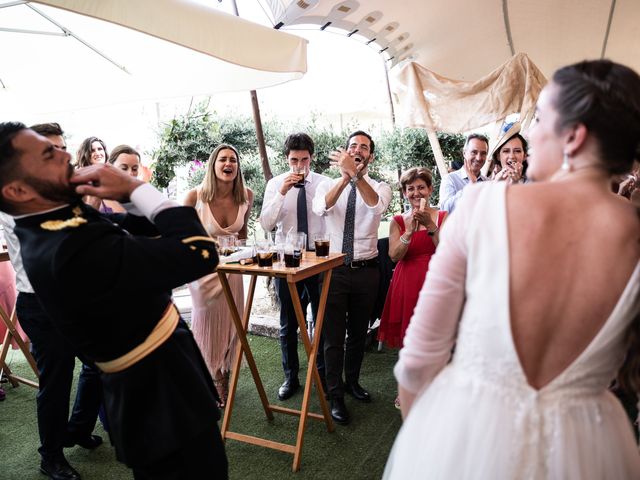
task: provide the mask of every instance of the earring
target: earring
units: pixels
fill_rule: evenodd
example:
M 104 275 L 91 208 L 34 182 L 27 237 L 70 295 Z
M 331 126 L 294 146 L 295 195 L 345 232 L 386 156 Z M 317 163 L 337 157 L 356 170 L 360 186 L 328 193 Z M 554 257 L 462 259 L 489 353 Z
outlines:
M 563 154 L 563 161 L 561 166 L 561 170 L 568 173 L 572 170 L 572 166 L 571 163 L 570 158 L 566 150 Z

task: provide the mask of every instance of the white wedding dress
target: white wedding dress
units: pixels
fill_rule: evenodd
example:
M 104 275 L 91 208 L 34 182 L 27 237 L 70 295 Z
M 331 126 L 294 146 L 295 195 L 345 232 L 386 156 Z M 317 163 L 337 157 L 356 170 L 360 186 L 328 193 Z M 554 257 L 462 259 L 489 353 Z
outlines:
M 401 386 L 418 395 L 392 449 L 383 478 L 398 480 L 423 479 L 461 480 L 466 479 L 563 480 L 640 479 L 640 456 L 626 412 L 608 388 L 623 360 L 626 330 L 639 308 L 640 262 L 636 267 L 614 310 L 600 331 L 578 358 L 549 384 L 538 391 L 529 385 L 519 361 L 511 334 L 509 304 L 509 266 L 504 253 L 508 249 L 505 201 L 506 189 L 503 183 L 470 188 L 442 231 L 443 238 L 430 266 L 430 270 L 407 333 L 395 374 Z M 451 362 L 447 362 L 455 340 L 455 353 Z

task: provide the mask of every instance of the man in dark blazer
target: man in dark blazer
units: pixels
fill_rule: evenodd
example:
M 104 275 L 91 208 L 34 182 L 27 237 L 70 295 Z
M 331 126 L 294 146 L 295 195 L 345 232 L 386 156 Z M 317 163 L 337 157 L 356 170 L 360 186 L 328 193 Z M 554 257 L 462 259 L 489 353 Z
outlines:
M 227 478 L 227 462 L 217 423 L 219 412 L 216 406 L 218 395 L 193 337 L 171 301 L 171 289 L 213 272 L 218 262 L 214 242 L 207 235 L 193 209 L 168 200 L 153 187 L 121 172 L 111 165 L 100 164 L 73 171 L 70 154 L 56 148 L 46 139 L 18 123 L 0 123 L 0 210 L 15 216 L 15 232 L 20 241 L 24 267 L 42 305 L 60 331 L 78 351 L 94 362 L 101 369 L 106 409 L 110 424 L 110 434 L 118 459 L 132 468 L 135 479 Z M 142 216 L 121 214 L 108 217 L 96 211 L 79 200 L 82 194 L 132 203 Z M 81 293 L 76 288 L 79 282 L 92 286 Z

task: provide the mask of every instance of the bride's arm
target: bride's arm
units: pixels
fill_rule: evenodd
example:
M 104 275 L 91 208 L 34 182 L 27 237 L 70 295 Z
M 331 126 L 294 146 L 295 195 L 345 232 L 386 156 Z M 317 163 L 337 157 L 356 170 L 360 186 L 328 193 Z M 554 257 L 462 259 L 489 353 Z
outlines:
M 456 336 L 457 327 L 464 302 L 467 259 L 467 227 L 473 217 L 472 213 L 475 197 L 475 188 L 473 192 L 465 192 L 455 211 L 442 230 L 437 251 L 430 263 L 428 273 L 404 339 L 404 345 L 394 371 L 398 384 L 402 414 L 405 419 L 418 393 L 426 387 L 448 362 Z

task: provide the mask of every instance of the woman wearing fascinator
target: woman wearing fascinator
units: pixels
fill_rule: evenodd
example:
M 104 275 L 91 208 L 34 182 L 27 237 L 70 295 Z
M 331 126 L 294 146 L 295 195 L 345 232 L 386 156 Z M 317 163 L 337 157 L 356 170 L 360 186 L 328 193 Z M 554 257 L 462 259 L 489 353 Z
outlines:
M 492 179 L 498 181 L 505 181 L 509 183 L 524 183 L 526 179 L 528 144 L 527 140 L 520 134 L 521 126 L 519 122 L 516 122 L 505 125 L 500 136 L 491 151 L 489 157 L 491 160 L 486 174 Z

